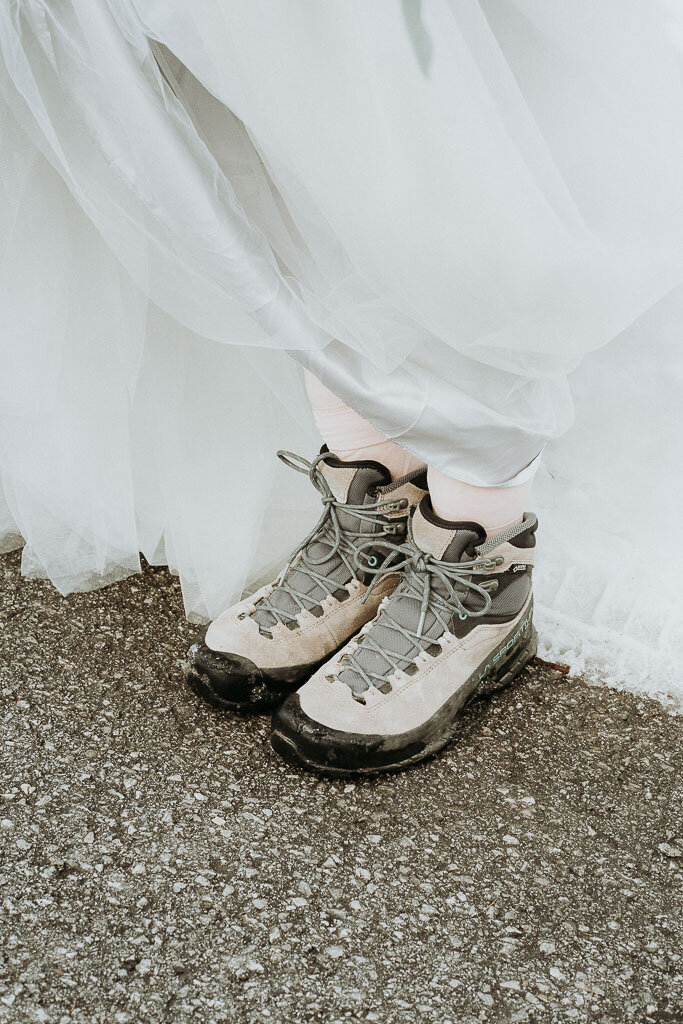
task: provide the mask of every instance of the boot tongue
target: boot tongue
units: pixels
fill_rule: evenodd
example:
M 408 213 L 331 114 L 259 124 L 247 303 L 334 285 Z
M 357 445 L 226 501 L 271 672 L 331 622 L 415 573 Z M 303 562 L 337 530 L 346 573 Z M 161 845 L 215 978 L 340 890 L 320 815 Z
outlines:
M 424 497 L 416 509 L 412 521 L 413 538 L 418 548 L 437 559 L 456 563 L 461 561 L 465 555 L 466 549 L 485 540 L 486 534 L 482 527 L 472 522 L 450 522 L 442 519 L 434 513 L 428 496 Z

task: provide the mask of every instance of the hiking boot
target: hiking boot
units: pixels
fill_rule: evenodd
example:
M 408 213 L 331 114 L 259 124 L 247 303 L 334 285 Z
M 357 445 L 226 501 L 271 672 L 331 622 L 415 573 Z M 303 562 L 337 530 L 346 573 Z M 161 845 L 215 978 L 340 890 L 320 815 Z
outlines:
M 537 518 L 527 513 L 522 523 L 486 540 L 485 530 L 475 523 L 445 521 L 436 516 L 427 495 L 416 510 L 394 569 L 401 569 L 401 584 L 381 603 L 377 616 L 274 713 L 271 742 L 276 752 L 297 765 L 331 774 L 366 774 L 403 768 L 426 758 L 446 745 L 455 733 L 459 712 L 471 698 L 507 686 L 536 653 L 537 636 L 532 624 L 532 574 Z
M 392 483 L 388 469 L 374 461 L 343 462 L 324 448 L 312 463 L 289 452 L 277 453 L 288 466 L 308 475 L 323 501 L 323 512 L 317 525 L 293 553 L 278 579 L 222 613 L 208 628 L 204 640 L 189 649 L 186 679 L 195 692 L 220 709 L 254 711 L 271 707 L 313 674 L 318 667 L 374 616 L 382 599 L 393 591 L 399 575 L 377 575 L 386 572 L 393 557 L 393 541 L 404 541 L 409 514 L 426 492 L 426 470 L 421 468 Z M 386 542 L 376 554 L 366 547 L 374 536 Z M 364 566 L 360 566 L 356 555 L 361 544 L 367 552 Z M 368 583 L 375 581 L 370 594 Z

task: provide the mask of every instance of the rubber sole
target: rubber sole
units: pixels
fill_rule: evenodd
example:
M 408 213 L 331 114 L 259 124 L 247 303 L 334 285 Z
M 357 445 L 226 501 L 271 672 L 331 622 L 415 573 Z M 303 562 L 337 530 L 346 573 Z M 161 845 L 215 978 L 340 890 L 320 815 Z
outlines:
M 287 696 L 302 685 L 348 641 L 344 641 L 337 649 L 332 651 L 322 660 L 314 664 L 275 669 L 269 674 L 244 658 L 231 655 L 224 656 L 210 651 L 201 643 L 194 644 L 188 653 L 188 659 L 183 666 L 183 675 L 188 686 L 195 694 L 218 710 L 241 714 L 256 714 L 273 711 Z M 211 668 L 202 668 L 199 656 L 200 649 L 207 655 L 214 655 L 216 662 Z M 211 678 L 211 671 L 218 672 L 218 682 Z M 233 691 L 233 697 L 225 697 L 225 691 Z
M 322 744 L 323 728 L 315 735 L 315 723 L 311 723 L 310 744 L 303 743 L 303 737 L 295 738 L 278 728 L 278 712 L 274 714 L 271 742 L 272 749 L 292 765 L 326 776 L 368 776 L 404 770 L 432 757 L 451 743 L 458 729 L 460 715 L 464 707 L 475 699 L 488 696 L 508 687 L 536 655 L 538 638 L 530 618 L 528 627 L 523 627 L 520 641 L 507 650 L 508 640 L 500 645 L 475 671 L 435 716 L 421 727 L 399 737 L 364 736 L 339 733 L 340 741 L 339 749 L 335 750 L 334 730 L 327 730 L 327 744 L 328 760 L 318 761 L 301 748 L 309 745 Z M 353 765 L 333 762 L 356 757 L 383 758 L 383 763 Z M 397 743 L 393 753 L 389 748 L 388 740 Z M 346 752 L 341 747 L 342 742 L 347 745 Z M 296 694 L 291 700 L 299 700 Z
M 272 711 L 286 697 L 286 693 L 276 695 L 271 692 L 259 698 L 252 698 L 242 701 L 232 701 L 223 697 L 215 691 L 207 674 L 199 672 L 192 666 L 186 666 L 183 671 L 186 684 L 196 695 L 215 708 L 224 711 L 241 714 L 257 714 Z

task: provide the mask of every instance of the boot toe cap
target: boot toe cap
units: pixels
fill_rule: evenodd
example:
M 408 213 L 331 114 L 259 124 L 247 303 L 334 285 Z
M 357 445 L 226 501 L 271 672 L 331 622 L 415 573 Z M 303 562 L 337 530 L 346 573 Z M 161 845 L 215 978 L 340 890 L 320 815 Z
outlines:
M 201 641 L 190 647 L 185 673 L 188 683 L 195 692 L 215 706 L 235 710 L 272 706 L 279 697 L 269 687 L 262 671 L 251 661 L 242 655 L 212 650 L 205 642 Z
M 271 744 L 274 750 L 290 763 L 327 774 L 342 774 L 371 773 L 389 769 L 394 759 L 394 753 L 387 744 L 387 737 L 371 734 L 354 733 L 335 729 L 312 718 L 303 710 L 298 692 L 287 697 L 281 706 L 274 712 L 272 722 Z

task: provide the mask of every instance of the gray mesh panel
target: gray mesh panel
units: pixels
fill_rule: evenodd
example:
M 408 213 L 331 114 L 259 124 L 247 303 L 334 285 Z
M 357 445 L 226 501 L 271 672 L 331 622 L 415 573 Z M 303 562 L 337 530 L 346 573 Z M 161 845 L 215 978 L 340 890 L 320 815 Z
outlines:
M 383 611 L 372 631 L 372 637 L 380 645 L 412 659 L 423 649 L 400 634 L 381 624 L 386 620 L 386 611 Z M 391 618 L 405 627 L 415 630 L 419 622 L 420 612 L 420 600 L 408 595 L 401 596 L 400 588 L 396 593 L 391 604 Z M 390 674 L 393 670 L 391 663 L 378 652 L 360 647 L 354 658 L 367 673 Z M 437 640 L 443 631 L 436 617 L 428 611 L 425 620 L 424 634 L 433 640 Z M 349 685 L 361 681 L 360 675 L 352 669 L 346 669 L 338 675 L 341 680 Z
M 529 594 L 531 587 L 531 577 L 528 572 L 520 572 L 515 574 L 508 585 L 494 595 L 490 614 L 503 615 L 513 615 L 521 610 Z
M 412 632 L 417 632 L 421 613 L 421 599 L 412 595 L 405 581 L 398 588 L 367 636 L 390 654 L 386 656 L 368 646 L 365 639 L 351 658 L 353 663 L 369 675 L 386 676 L 392 674 L 398 662 L 403 670 L 408 666 L 397 658 L 392 661 L 392 655 L 402 655 L 412 660 L 428 646 L 428 640 L 437 641 L 443 633 L 443 626 L 431 610 L 427 610 L 423 631 L 423 643 L 417 644 L 387 624 L 392 621 Z M 489 615 L 513 617 L 523 607 L 531 588 L 530 572 L 509 570 L 499 575 L 473 576 L 473 581 L 479 584 L 491 579 L 499 580 L 499 588 L 493 596 Z M 468 547 L 480 539 L 471 530 L 455 530 L 443 556 L 443 561 L 451 561 L 455 566 L 459 562 L 469 560 Z M 365 680 L 355 667 L 345 667 L 339 674 L 339 679 L 351 687 L 355 694 L 361 694 L 366 688 Z M 484 598 L 464 586 L 455 584 L 455 590 L 465 607 L 475 611 L 484 608 Z M 453 609 L 453 615 L 457 616 L 457 602 L 450 599 L 448 587 L 436 575 L 431 574 L 431 589 L 445 598 Z M 381 685 L 380 680 L 373 680 L 377 686 Z
M 311 559 L 322 560 L 320 565 L 315 566 L 316 571 L 341 587 L 350 582 L 352 576 L 341 557 L 337 554 L 326 560 L 325 556 L 332 548 L 325 540 L 314 540 L 307 548 Z M 360 505 L 372 500 L 369 490 L 383 479 L 377 470 L 370 468 L 359 468 L 350 485 L 347 497 L 347 504 Z M 310 597 L 316 603 L 322 601 L 327 593 L 304 571 L 294 568 L 287 575 L 287 580 L 295 590 Z M 300 611 L 292 596 L 284 590 L 276 589 L 270 597 L 270 603 L 284 613 L 294 619 Z M 270 610 L 257 608 L 252 614 L 252 618 L 261 626 L 267 629 L 275 624 L 276 619 Z M 358 531 L 360 522 L 352 514 L 339 510 L 339 522 L 342 529 Z M 373 523 L 363 523 L 362 531 L 371 534 L 373 530 Z

